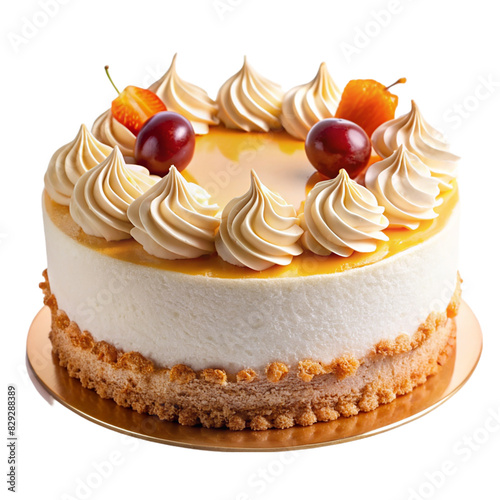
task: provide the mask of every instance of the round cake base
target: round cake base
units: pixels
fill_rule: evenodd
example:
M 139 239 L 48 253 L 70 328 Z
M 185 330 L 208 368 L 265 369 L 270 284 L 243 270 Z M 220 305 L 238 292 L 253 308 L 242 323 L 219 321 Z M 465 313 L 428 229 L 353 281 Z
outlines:
M 70 377 L 67 370 L 59 365 L 58 358 L 52 354 L 52 347 L 49 337 L 51 318 L 50 308 L 45 307 L 36 315 L 29 332 L 27 342 L 27 357 L 29 369 L 45 390 L 63 405 L 80 415 L 102 426 L 136 437 L 166 444 L 201 449 L 221 451 L 281 451 L 292 449 L 308 448 L 359 439 L 387 431 L 416 419 L 436 408 L 459 390 L 471 376 L 479 360 L 482 348 L 482 336 L 479 324 L 470 308 L 462 301 L 457 319 L 456 347 L 437 373 L 411 392 L 368 412 L 349 417 L 342 417 L 330 422 L 321 422 L 305 427 L 296 426 L 286 429 L 275 429 L 256 431 L 248 429 L 237 431 L 184 426 L 119 406 L 112 400 L 103 399 L 93 390 L 85 389 L 77 379 Z

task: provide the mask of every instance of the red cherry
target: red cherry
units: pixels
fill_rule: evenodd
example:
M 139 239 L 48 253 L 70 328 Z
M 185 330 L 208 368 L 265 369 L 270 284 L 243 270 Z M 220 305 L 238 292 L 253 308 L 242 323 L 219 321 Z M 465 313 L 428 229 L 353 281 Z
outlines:
M 137 136 L 134 152 L 136 162 L 146 167 L 153 175 L 166 176 L 172 164 L 176 166 L 177 170 L 181 171 L 187 166 L 193 157 L 195 145 L 195 134 L 191 123 L 183 116 L 175 112 L 163 111 L 152 116 L 144 123 Z
M 341 169 L 345 169 L 353 179 L 360 174 L 368 163 L 371 153 L 371 142 L 365 131 L 358 125 L 345 119 L 329 118 L 320 121 L 313 126 L 306 137 L 305 146 L 306 155 L 313 166 L 321 173 L 330 178 L 335 178 Z

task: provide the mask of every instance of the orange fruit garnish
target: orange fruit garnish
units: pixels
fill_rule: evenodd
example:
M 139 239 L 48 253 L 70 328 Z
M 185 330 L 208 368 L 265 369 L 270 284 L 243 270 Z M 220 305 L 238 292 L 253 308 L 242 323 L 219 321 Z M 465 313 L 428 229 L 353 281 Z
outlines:
M 119 96 L 111 102 L 111 110 L 113 117 L 136 136 L 143 125 L 149 118 L 159 112 L 168 110 L 160 98 L 153 92 L 149 90 L 134 86 L 127 86 L 121 93 L 117 88 L 111 79 L 108 70 L 108 66 L 105 67 L 107 75 Z
M 407 78 L 401 78 L 390 86 L 386 86 L 374 80 L 369 79 L 361 80 L 351 80 L 344 88 L 340 102 L 336 112 L 335 117 L 349 120 L 357 124 L 363 128 L 370 138 L 375 129 L 383 123 L 394 118 L 399 97 L 389 92 L 389 88 L 399 83 L 405 83 Z

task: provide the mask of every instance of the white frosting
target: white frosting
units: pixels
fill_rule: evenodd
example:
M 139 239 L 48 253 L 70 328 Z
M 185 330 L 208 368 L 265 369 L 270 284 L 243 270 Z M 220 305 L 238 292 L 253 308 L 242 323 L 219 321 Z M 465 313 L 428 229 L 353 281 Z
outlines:
M 388 237 L 381 231 L 389 225 L 388 219 L 383 215 L 384 208 L 378 205 L 375 196 L 367 189 L 351 179 L 343 168 L 336 178 L 323 181 L 316 184 L 307 196 L 304 207 L 304 212 L 301 217 L 301 224 L 305 231 L 302 240 L 304 247 L 313 252 L 320 255 L 328 255 L 332 253 L 345 257 L 350 256 L 354 251 L 361 252 L 371 252 L 375 250 L 378 240 L 388 241 Z
M 131 222 L 135 226 L 131 231 L 131 236 L 142 245 L 147 252 L 160 258 L 169 259 L 185 259 L 194 258 L 215 252 L 214 242 L 216 229 L 219 225 L 219 218 L 215 217 L 219 209 L 218 205 L 208 205 L 210 195 L 200 187 L 187 182 L 173 165 L 168 174 L 153 187 L 133 202 L 128 209 L 127 214 Z
M 341 92 L 333 80 L 328 71 L 325 63 L 322 63 L 315 78 L 310 82 L 306 84 L 297 86 L 288 91 L 283 98 L 283 102 L 281 120 L 283 126 L 289 134 L 301 140 L 305 140 L 309 131 L 315 123 L 323 119 L 334 117 L 341 98 Z
M 50 161 L 44 177 L 45 188 L 53 200 L 57 203 L 68 206 L 75 184 L 80 177 L 87 171 L 103 161 L 111 152 L 112 148 L 98 141 L 88 130 L 84 124 L 82 124 L 77 135 L 74 140 L 58 149 L 53 155 Z
M 112 147 L 118 146 L 123 155 L 129 157 L 133 157 L 136 137 L 131 131 L 112 116 L 111 110 L 107 110 L 97 118 L 92 127 L 92 132 L 99 141 Z
M 439 215 L 433 210 L 439 203 L 437 197 L 440 193 L 439 182 L 436 178 L 432 177 L 429 168 L 415 155 L 407 150 L 403 144 L 388 158 L 371 165 L 365 173 L 365 185 L 376 197 L 379 204 L 385 208 L 384 214 L 388 219 L 391 227 L 405 227 L 409 229 L 415 229 L 420 225 L 420 221 L 432 219 Z
M 176 69 L 176 60 L 177 54 L 175 54 L 172 61 L 171 65 L 165 74 L 148 88 L 157 94 L 166 106 L 167 110 L 179 113 L 190 121 L 196 134 L 208 134 L 210 125 L 217 125 L 219 122 L 217 115 L 218 108 L 216 103 L 208 96 L 207 92 L 195 85 L 181 79 L 178 75 Z
M 100 164 L 87 172 L 77 181 L 70 202 L 70 213 L 73 219 L 83 230 L 88 235 L 102 237 L 109 241 L 130 238 L 130 231 L 133 226 L 127 217 L 127 210 L 130 204 L 158 181 L 159 177 L 149 175 L 149 171 L 145 168 L 137 165 L 127 165 L 118 147 L 115 147 L 109 157 Z
M 454 214 L 442 231 L 422 243 L 374 264 L 339 273 L 306 277 L 262 279 L 225 279 L 185 274 L 127 262 L 104 255 L 73 240 L 54 225 L 45 213 L 44 220 L 50 285 L 61 309 L 84 330 L 90 331 L 96 341 L 106 341 L 125 351 L 138 351 L 162 368 L 184 363 L 196 370 L 212 367 L 235 371 L 245 368 L 263 370 L 270 362 L 278 360 L 292 365 L 303 359 L 312 359 L 328 363 L 345 354 L 362 357 L 370 353 L 374 345 L 383 340 L 392 340 L 402 333 L 413 334 L 431 311 L 444 312 L 455 288 L 458 259 L 458 213 Z
M 280 115 L 283 96 L 283 91 L 279 85 L 261 76 L 250 66 L 245 58 L 243 66 L 240 71 L 225 82 L 220 89 L 216 100 L 219 107 L 218 116 L 226 127 L 248 131 L 257 131 L 268 132 L 269 130 L 281 128 Z
M 257 270 L 264 270 L 276 264 L 283 265 L 289 264 L 293 257 L 302 253 L 302 249 L 298 243 L 302 230 L 298 225 L 298 219 L 294 207 L 290 205 L 279 195 L 271 191 L 261 183 L 252 169 L 251 186 L 247 193 L 229 202 L 223 210 L 220 228 L 216 238 L 216 248 L 219 255 L 222 259 L 232 264 Z
M 444 140 L 443 135 L 424 120 L 417 106 L 413 100 L 410 112 L 398 118 L 385 122 L 376 129 L 372 135 L 372 144 L 377 154 L 386 159 L 402 144 L 412 153 L 418 156 L 429 168 L 433 176 L 440 180 L 440 191 L 451 189 L 450 181 L 456 177 L 456 170 L 459 157 L 449 152 L 449 146 Z

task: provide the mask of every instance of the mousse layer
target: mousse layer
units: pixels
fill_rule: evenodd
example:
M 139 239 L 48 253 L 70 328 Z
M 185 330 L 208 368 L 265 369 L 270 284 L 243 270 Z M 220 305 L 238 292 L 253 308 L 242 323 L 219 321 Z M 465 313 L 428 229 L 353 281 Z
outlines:
M 379 341 L 394 339 L 402 333 L 412 335 L 431 312 L 444 312 L 456 286 L 458 235 L 458 209 L 454 211 L 443 228 L 427 240 L 372 264 L 336 273 L 294 277 L 225 279 L 202 275 L 193 275 L 125 261 L 105 254 L 79 242 L 55 225 L 44 206 L 44 220 L 49 276 L 52 291 L 58 299 L 60 308 L 84 330 L 91 332 L 96 341 L 104 340 L 125 351 L 137 351 L 161 366 L 171 366 L 182 363 L 196 370 L 214 367 L 234 372 L 245 368 L 264 369 L 270 362 L 279 361 L 292 365 L 306 358 L 327 363 L 346 354 L 360 359 L 370 353 Z

